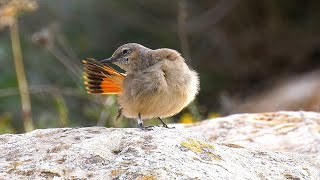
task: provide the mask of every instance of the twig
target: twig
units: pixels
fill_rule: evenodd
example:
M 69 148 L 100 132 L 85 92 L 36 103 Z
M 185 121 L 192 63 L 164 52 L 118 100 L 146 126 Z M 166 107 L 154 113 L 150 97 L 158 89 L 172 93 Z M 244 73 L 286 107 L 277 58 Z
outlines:
M 24 130 L 27 132 L 32 131 L 34 128 L 32 118 L 32 114 L 30 98 L 29 94 L 28 85 L 25 74 L 23 61 L 20 42 L 19 33 L 19 31 L 17 21 L 15 21 L 10 27 L 10 32 L 12 44 L 13 56 L 17 77 L 20 95 L 21 96 L 22 112 L 22 117 L 24 126 Z
M 217 23 L 231 10 L 234 8 L 237 3 L 238 0 L 220 0 L 216 5 L 207 11 L 200 15 L 193 18 L 188 21 L 185 27 L 187 32 L 192 33 L 197 32 L 201 32 L 205 30 L 206 28 L 216 24 Z
M 178 34 L 182 50 L 182 53 L 186 60 L 189 65 L 191 62 L 191 57 L 189 47 L 189 45 L 187 33 L 185 27 L 186 27 L 187 15 L 187 1 L 185 0 L 180 0 L 178 3 L 178 13 L 177 18 L 178 30 Z
M 62 49 L 63 50 L 64 50 L 68 57 L 72 60 L 73 60 L 78 63 L 81 62 L 80 60 L 79 62 L 79 57 L 77 55 L 74 51 L 72 47 L 66 37 L 62 34 L 58 34 L 56 38 L 57 38 L 57 41 L 60 45 Z M 77 64 L 76 67 L 77 70 L 81 69 L 79 65 L 80 64 Z
M 63 88 L 50 85 L 31 85 L 29 88 L 29 93 L 32 94 L 44 93 L 55 94 L 62 94 L 72 96 L 77 96 L 77 89 L 71 88 Z M 19 90 L 17 88 L 11 87 L 13 88 L 0 89 L 0 98 L 3 97 L 18 95 L 19 94 Z
M 68 57 L 67 57 L 58 49 L 54 46 L 52 45 L 48 45 L 47 47 L 48 51 L 58 59 L 60 63 L 61 63 L 67 68 L 68 68 L 73 75 L 74 76 L 71 76 L 74 81 L 78 86 L 79 84 L 79 77 L 83 77 L 81 75 L 81 70 L 77 67 L 72 65 L 72 64 Z
M 97 125 L 98 126 L 105 126 L 107 121 L 108 117 L 110 117 L 110 109 L 107 109 L 106 107 L 111 107 L 109 106 L 115 103 L 113 96 L 112 98 L 112 96 L 108 96 L 105 100 L 104 105 L 105 108 L 102 111 L 101 111 Z
M 188 33 L 186 28 L 187 24 L 187 15 L 188 17 L 187 8 L 187 0 L 180 0 L 178 3 L 178 13 L 177 18 L 178 30 L 178 34 L 182 50 L 182 53 L 186 60 L 188 64 L 191 64 L 191 55 L 189 45 L 188 37 Z M 200 114 L 199 109 L 196 105 L 196 102 L 192 102 L 188 107 L 189 111 L 193 114 L 192 115 L 198 119 L 200 119 L 201 115 Z

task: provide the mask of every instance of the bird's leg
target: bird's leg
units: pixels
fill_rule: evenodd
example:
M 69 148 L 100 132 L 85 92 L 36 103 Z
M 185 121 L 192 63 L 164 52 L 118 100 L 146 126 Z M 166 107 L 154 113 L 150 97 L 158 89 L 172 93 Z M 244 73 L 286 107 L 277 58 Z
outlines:
M 163 126 L 164 127 L 170 129 L 174 129 L 176 127 L 168 127 L 168 126 L 159 116 L 158 118 L 161 122 Z
M 122 108 L 119 108 L 118 110 L 118 114 L 116 118 L 116 121 L 121 117 L 122 113 Z
M 143 129 L 144 128 L 143 121 L 142 121 L 140 113 L 138 115 L 138 128 Z
M 140 129 L 148 131 L 153 130 L 151 126 L 148 126 L 146 128 L 143 124 L 143 123 L 140 113 L 138 115 L 138 128 L 140 128 Z

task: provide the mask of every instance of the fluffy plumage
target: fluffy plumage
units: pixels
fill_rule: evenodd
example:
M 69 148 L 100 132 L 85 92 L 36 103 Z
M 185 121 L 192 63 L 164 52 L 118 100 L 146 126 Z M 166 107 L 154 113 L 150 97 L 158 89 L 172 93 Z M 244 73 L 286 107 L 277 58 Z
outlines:
M 85 82 L 88 93 L 114 94 L 118 94 L 118 102 L 124 116 L 131 118 L 138 118 L 138 121 L 143 121 L 140 119 L 147 119 L 159 117 L 169 117 L 178 113 L 194 99 L 199 90 L 199 79 L 197 73 L 188 67 L 180 53 L 174 50 L 165 48 L 153 50 L 136 43 L 129 43 L 118 48 L 110 58 L 99 62 L 93 59 L 84 60 Z M 126 74 L 121 74 L 106 64 L 108 62 L 112 62 L 126 71 Z

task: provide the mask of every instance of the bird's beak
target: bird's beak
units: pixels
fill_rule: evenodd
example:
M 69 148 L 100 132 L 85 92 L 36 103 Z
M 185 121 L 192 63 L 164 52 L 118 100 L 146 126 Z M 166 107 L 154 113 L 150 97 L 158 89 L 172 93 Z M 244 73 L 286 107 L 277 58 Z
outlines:
M 116 62 L 118 59 L 111 57 L 107 59 L 100 60 L 101 63 L 107 63 Z

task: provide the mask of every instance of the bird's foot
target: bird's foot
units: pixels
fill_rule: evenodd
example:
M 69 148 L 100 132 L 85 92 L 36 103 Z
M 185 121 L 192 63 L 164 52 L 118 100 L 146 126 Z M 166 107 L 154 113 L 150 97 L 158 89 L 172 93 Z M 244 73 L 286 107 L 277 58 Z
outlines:
M 166 124 L 163 124 L 162 128 L 163 127 L 169 129 L 175 129 L 175 127 L 170 127 Z
M 159 116 L 158 119 L 162 124 L 164 128 L 170 129 L 174 129 L 176 127 L 168 127 L 168 126 Z
M 153 127 L 155 126 L 145 126 L 141 123 L 138 123 L 138 128 L 145 131 L 149 131 L 153 130 Z

